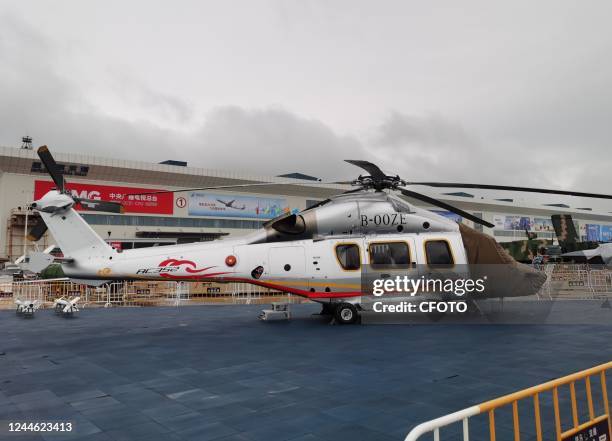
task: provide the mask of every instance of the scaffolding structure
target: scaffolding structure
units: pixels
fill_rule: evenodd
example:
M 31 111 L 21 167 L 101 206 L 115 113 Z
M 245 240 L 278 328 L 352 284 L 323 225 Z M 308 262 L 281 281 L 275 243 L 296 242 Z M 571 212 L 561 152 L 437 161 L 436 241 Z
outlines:
M 48 246 L 48 234 L 46 233 L 37 243 L 33 243 L 27 240 L 28 231 L 41 219 L 38 213 L 28 209 L 25 206 L 12 209 L 7 220 L 6 231 L 6 250 L 5 254 L 8 260 L 13 262 L 28 251 L 35 250 L 39 248 L 44 249 Z

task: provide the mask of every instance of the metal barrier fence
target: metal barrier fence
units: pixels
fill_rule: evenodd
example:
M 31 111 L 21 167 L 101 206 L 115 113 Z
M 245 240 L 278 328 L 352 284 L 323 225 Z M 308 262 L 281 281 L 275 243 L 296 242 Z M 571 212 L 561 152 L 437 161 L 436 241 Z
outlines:
M 462 422 L 463 441 L 469 441 L 470 436 L 469 423 L 470 418 L 480 414 L 488 414 L 489 441 L 496 441 L 496 434 L 495 411 L 504 406 L 512 405 L 512 421 L 514 441 L 520 441 L 521 434 L 518 402 L 526 398 L 532 398 L 536 441 L 543 441 L 542 414 L 540 404 L 540 395 L 546 392 L 552 392 L 554 416 L 555 441 L 609 441 L 612 428 L 610 421 L 610 408 L 607 391 L 606 380 L 606 371 L 612 368 L 612 361 L 607 363 L 526 389 L 495 399 L 419 424 L 410 431 L 404 441 L 415 441 L 426 433 L 433 432 L 434 441 L 440 441 L 440 429 L 454 423 Z M 565 386 L 569 387 L 572 421 L 571 428 L 564 428 L 561 421 L 560 402 L 559 396 L 560 389 Z M 579 417 L 576 390 L 577 382 L 583 380 L 584 384 L 588 411 L 588 420 L 581 422 Z M 601 388 L 601 402 L 602 412 L 596 412 L 594 402 L 591 377 L 598 377 Z
M 221 303 L 244 304 L 271 303 L 272 301 L 301 302 L 301 298 L 259 286 L 243 283 L 187 282 L 118 281 L 109 283 L 97 288 L 75 283 L 65 277 L 61 279 L 30 280 L 0 283 L 0 306 L 11 304 L 13 299 L 52 302 L 55 298 L 80 296 L 82 304 L 88 304 L 106 306 L 143 306 L 157 304 Z M 538 299 L 599 299 L 612 298 L 612 270 L 599 266 L 564 264 L 548 264 L 537 267 L 547 274 L 547 280 L 538 294 Z
M 65 277 L 60 279 L 44 279 L 13 282 L 4 299 L 11 306 L 13 299 L 47 302 L 52 302 L 56 299 L 62 297 L 66 298 L 79 296 L 81 305 L 103 306 L 107 307 L 114 306 L 183 305 L 210 303 L 254 304 L 274 301 L 297 302 L 301 300 L 295 296 L 266 288 L 245 283 L 181 282 L 170 281 L 166 282 L 136 281 L 116 281 L 96 287 L 75 283 Z
M 540 292 L 540 297 L 547 297 L 553 299 L 601 299 L 612 298 L 612 270 L 602 265 L 574 264 L 556 263 L 558 264 L 548 264 L 538 267 L 547 274 L 547 279 Z
M 12 280 L 2 279 L 0 279 L 0 298 L 3 298 L 12 297 L 12 287 L 13 283 Z

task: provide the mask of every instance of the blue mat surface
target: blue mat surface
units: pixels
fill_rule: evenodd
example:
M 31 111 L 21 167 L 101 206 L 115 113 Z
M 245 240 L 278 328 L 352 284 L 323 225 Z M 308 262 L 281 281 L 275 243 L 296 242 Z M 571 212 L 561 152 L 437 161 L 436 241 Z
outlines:
M 294 317 L 290 322 L 259 322 L 256 317 L 263 305 L 100 309 L 84 309 L 72 320 L 56 316 L 49 310 L 39 310 L 33 319 L 20 318 L 10 311 L 0 311 L 0 439 L 117 441 L 200 440 L 400 440 L 418 423 L 485 400 L 601 363 L 612 359 L 612 327 L 599 325 L 426 325 L 330 326 L 325 320 L 310 315 L 319 310 L 315 304 L 293 307 Z M 70 421 L 75 429 L 69 433 L 7 433 L 8 421 Z M 522 440 L 535 439 L 529 402 L 520 407 Z M 511 439 L 512 415 L 498 411 L 498 439 Z M 486 421 L 479 417 L 471 420 L 472 439 L 487 439 Z M 459 438 L 458 426 L 442 430 L 442 440 Z M 551 401 L 542 396 L 544 417 Z M 562 395 L 563 413 L 567 401 Z

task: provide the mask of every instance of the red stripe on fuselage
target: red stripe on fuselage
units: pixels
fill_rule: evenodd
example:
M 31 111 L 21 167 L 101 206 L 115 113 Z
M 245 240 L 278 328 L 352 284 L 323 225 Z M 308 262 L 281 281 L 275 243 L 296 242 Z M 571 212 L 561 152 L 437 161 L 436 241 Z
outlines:
M 215 272 L 213 273 L 195 275 L 197 274 L 180 276 L 167 273 L 160 274 L 160 277 L 171 280 L 192 281 L 204 280 L 224 282 L 241 282 L 278 290 L 310 299 L 327 299 L 353 297 L 357 297 L 363 294 L 358 291 L 332 292 L 322 292 L 305 290 L 253 279 L 231 277 L 227 277 L 217 280 L 214 277 L 227 274 L 232 274 L 232 272 Z M 171 263 L 174 265 L 193 264 L 193 262 L 189 261 L 173 259 L 169 259 L 161 263 L 160 266 Z M 190 272 L 197 272 L 209 269 L 214 267 L 207 267 L 201 270 L 189 271 L 191 268 L 185 268 Z
M 170 279 L 175 280 L 199 280 L 213 278 L 215 276 L 227 274 L 231 274 L 231 272 L 215 272 L 217 273 L 212 273 L 201 275 L 191 275 L 179 276 L 171 274 L 166 273 L 160 274 L 161 277 Z
M 242 278 L 224 278 L 223 281 L 242 282 L 279 290 L 285 292 L 293 294 L 312 299 L 336 298 L 357 297 L 363 294 L 359 291 L 333 292 L 320 292 L 314 291 L 314 292 L 286 286 L 262 281 Z

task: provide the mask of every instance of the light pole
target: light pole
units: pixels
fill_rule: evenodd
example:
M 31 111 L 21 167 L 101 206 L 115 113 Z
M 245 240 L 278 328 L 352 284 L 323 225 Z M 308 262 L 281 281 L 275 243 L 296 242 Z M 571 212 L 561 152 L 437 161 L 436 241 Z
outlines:
M 27 249 L 28 224 L 29 206 L 28 202 L 24 205 L 25 213 L 24 236 L 23 241 L 23 251 L 22 255 L 24 255 L 25 256 Z

